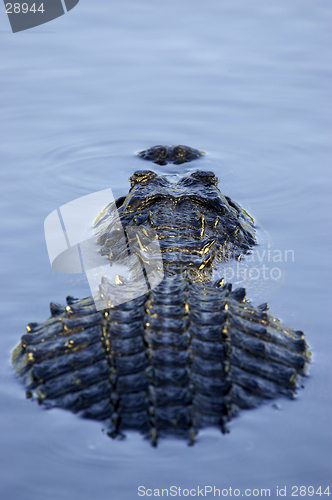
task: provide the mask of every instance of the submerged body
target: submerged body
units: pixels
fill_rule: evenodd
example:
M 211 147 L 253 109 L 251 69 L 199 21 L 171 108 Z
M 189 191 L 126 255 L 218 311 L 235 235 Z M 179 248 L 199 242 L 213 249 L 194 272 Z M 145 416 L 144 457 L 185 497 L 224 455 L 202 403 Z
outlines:
M 173 183 L 149 170 L 137 172 L 130 178 L 131 188 L 128 195 L 120 198 L 104 210 L 96 225 L 102 254 L 107 255 L 112 263 L 123 263 L 136 248 L 122 243 L 118 237 L 120 222 L 128 242 L 133 228 L 140 228 L 140 237 L 136 233 L 137 253 L 143 268 L 150 265 L 155 256 L 145 251 L 153 239 L 152 230 L 158 235 L 164 277 L 160 284 L 139 297 L 119 305 L 111 299 L 125 288 L 125 280 L 120 276 L 110 292 L 105 283 L 101 283 L 100 294 L 107 303 L 106 310 L 97 311 L 92 297 L 81 301 L 68 297 L 66 306 L 51 304 L 52 317 L 43 324 L 28 324 L 28 332 L 14 351 L 13 365 L 29 391 L 49 407 L 65 408 L 89 418 L 108 421 L 112 437 L 127 428 L 137 429 L 149 435 L 155 445 L 158 436 L 165 431 L 186 434 L 191 444 L 199 428 L 217 424 L 224 432 L 226 423 L 240 410 L 256 407 L 265 400 L 283 396 L 293 397 L 300 376 L 304 374 L 310 357 L 303 333 L 286 327 L 268 313 L 267 303 L 254 308 L 246 298 L 243 287 L 232 291 L 232 287 L 221 280 L 213 283 L 211 279 L 214 266 L 232 258 L 241 258 L 255 243 L 254 221 L 236 203 L 221 194 L 217 188 L 218 180 L 212 172 L 198 171 Z M 160 146 L 139 154 L 143 157 L 156 162 L 166 160 L 181 163 L 200 156 L 193 149 L 181 146 L 174 152 Z

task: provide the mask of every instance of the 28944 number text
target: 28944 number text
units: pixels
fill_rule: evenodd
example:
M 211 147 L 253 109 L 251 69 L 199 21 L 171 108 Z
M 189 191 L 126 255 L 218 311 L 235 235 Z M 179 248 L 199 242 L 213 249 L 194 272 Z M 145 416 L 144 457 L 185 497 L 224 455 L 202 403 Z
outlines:
M 26 3 L 17 3 L 11 4 L 13 3 L 7 3 L 6 6 L 6 12 L 7 14 L 18 13 L 25 13 L 32 12 L 34 13 L 39 12 L 43 13 L 44 11 L 43 3 L 41 3 L 37 8 L 35 2 L 29 9 L 29 5 Z

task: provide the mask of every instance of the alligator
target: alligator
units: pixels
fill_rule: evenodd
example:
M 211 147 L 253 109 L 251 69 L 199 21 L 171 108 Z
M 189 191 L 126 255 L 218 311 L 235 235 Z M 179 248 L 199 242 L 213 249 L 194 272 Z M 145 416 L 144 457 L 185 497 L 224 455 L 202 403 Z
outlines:
M 136 239 L 136 252 L 143 265 L 154 259 L 153 253 L 144 252 L 157 234 L 162 260 L 163 277 L 160 284 L 127 301 L 114 301 L 127 281 L 118 274 L 113 285 L 101 281 L 99 294 L 107 304 L 103 310 L 98 310 L 93 296 L 80 300 L 68 295 L 66 305 L 51 303 L 51 317 L 43 323 L 30 323 L 18 346 L 13 351 L 12 363 L 19 377 L 25 384 L 28 397 L 33 397 L 48 408 L 59 407 L 79 414 L 83 417 L 107 422 L 108 435 L 112 437 L 123 436 L 124 429 L 136 429 L 150 438 L 155 446 L 159 437 L 170 433 L 188 438 L 188 444 L 193 444 L 200 428 L 215 426 L 228 433 L 227 423 L 243 409 L 255 408 L 264 402 L 283 396 L 293 398 L 310 362 L 310 354 L 303 332 L 287 327 L 269 313 L 267 303 L 254 307 L 247 298 L 245 288 L 234 288 L 222 279 L 213 280 L 213 269 L 232 259 L 241 259 L 257 244 L 254 220 L 236 202 L 221 194 L 217 186 L 219 181 L 213 172 L 198 170 L 172 183 L 168 175 L 158 175 L 150 170 L 139 170 L 131 176 L 129 194 L 121 197 L 106 207 L 95 224 L 101 254 L 110 258 L 110 265 L 128 259 L 129 249 L 119 241 L 119 220 L 128 241 L 131 229 L 140 229 Z M 138 154 L 141 158 L 162 165 L 167 163 L 180 164 L 197 159 L 204 153 L 185 146 L 156 146 Z

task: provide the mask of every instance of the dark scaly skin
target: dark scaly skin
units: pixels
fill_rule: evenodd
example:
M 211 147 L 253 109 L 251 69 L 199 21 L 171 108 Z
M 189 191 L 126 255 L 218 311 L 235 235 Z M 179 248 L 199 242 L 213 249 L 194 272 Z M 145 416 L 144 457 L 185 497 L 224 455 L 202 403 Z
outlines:
M 189 162 L 200 157 L 205 153 L 196 149 L 185 146 L 177 145 L 179 146 L 166 146 L 158 145 L 138 153 L 140 157 L 146 160 L 151 161 L 157 164 L 162 165 L 166 165 L 167 163 L 180 164 L 184 163 Z
M 125 261 L 129 253 L 116 238 L 116 222 L 114 216 L 116 207 L 127 239 L 134 227 L 143 231 L 137 245 L 144 249 L 151 238 L 151 228 L 157 232 L 163 259 L 164 279 L 157 288 L 138 298 L 114 307 L 111 300 L 108 309 L 97 313 L 92 297 L 79 301 L 68 296 L 67 306 L 51 303 L 52 318 L 41 324 L 31 324 L 13 354 L 13 365 L 31 395 L 36 395 L 46 406 L 66 408 L 85 417 L 109 422 L 110 434 L 113 438 L 128 427 L 148 434 L 156 445 L 158 435 L 171 432 L 187 436 L 192 444 L 199 428 L 218 425 L 224 433 L 226 423 L 242 409 L 254 408 L 266 400 L 281 396 L 294 397 L 300 375 L 304 375 L 309 361 L 309 354 L 303 333 L 284 326 L 269 314 L 267 303 L 254 308 L 246 298 L 243 287 L 232 291 L 231 285 L 222 281 L 211 283 L 212 268 L 227 259 L 247 253 L 255 243 L 253 220 L 234 202 L 220 193 L 217 187 L 218 180 L 212 172 L 198 171 L 172 185 L 165 177 L 148 170 L 135 172 L 131 179 L 131 192 L 105 209 L 97 224 L 101 252 L 115 262 Z M 108 289 L 101 283 L 101 296 L 107 297 Z M 156 148 L 152 148 L 152 160 L 158 159 Z

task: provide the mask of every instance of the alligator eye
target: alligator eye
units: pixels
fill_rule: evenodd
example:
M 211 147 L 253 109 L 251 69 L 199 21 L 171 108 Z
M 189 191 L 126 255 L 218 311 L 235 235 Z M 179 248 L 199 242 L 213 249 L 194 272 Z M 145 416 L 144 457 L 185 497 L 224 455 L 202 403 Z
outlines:
M 131 188 L 140 183 L 146 182 L 152 179 L 158 175 L 155 172 L 147 170 L 140 170 L 140 171 L 133 172 L 135 173 L 128 179 L 131 185 Z
M 196 149 L 187 146 L 179 145 L 173 147 L 172 160 L 174 164 L 180 164 L 184 163 L 189 162 L 196 159 L 201 156 L 202 156 L 202 152 Z
M 219 180 L 212 171 L 199 171 L 199 170 L 191 174 L 191 178 L 192 177 L 199 180 L 208 185 L 217 185 L 219 182 Z

